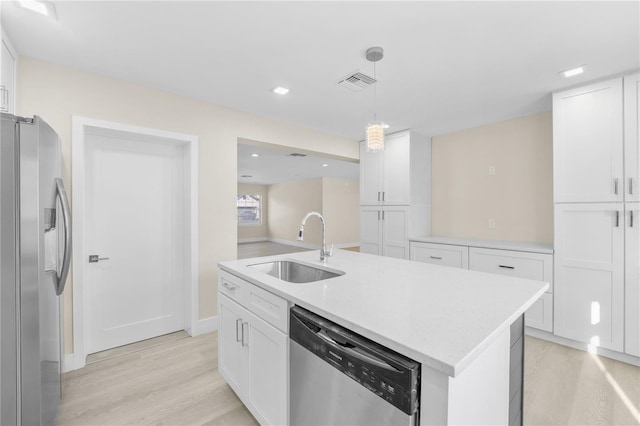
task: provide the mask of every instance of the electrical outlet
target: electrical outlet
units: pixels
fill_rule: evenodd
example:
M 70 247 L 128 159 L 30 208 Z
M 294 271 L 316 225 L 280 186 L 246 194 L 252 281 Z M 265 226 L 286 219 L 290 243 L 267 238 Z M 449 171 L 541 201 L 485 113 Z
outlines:
M 495 219 L 488 219 L 488 228 L 490 229 L 494 229 L 496 228 L 496 224 Z
M 496 170 L 495 166 L 489 166 L 488 173 L 490 175 L 494 175 L 496 174 Z

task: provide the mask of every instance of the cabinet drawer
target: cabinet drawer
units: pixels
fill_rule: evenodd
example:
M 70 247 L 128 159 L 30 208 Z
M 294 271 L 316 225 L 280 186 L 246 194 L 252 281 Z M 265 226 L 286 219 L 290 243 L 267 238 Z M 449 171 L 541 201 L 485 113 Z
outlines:
M 252 284 L 248 284 L 247 289 L 247 302 L 246 307 L 252 312 L 262 319 L 286 333 L 288 333 L 288 311 L 289 305 L 287 301 L 280 297 Z
M 459 268 L 468 269 L 469 265 L 469 248 L 465 246 L 425 243 L 419 242 L 410 242 L 410 259 L 416 261 L 453 267 Z
M 219 280 L 218 291 L 233 300 L 242 305 L 246 305 L 247 293 L 246 287 L 250 284 L 245 281 L 225 272 L 220 271 Z
M 525 325 L 534 328 L 549 332 L 553 332 L 553 295 L 549 293 L 545 293 L 526 311 L 525 318 Z
M 551 285 L 548 292 L 552 292 L 553 263 L 552 254 L 545 254 L 503 250 L 488 249 L 471 247 L 469 250 L 469 269 L 479 271 L 492 273 L 547 282 Z

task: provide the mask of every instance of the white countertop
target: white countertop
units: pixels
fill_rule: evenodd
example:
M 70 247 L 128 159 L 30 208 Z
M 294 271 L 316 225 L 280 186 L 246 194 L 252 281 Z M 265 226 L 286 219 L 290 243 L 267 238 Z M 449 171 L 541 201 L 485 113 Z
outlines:
M 520 251 L 548 254 L 553 254 L 553 248 L 551 245 L 538 243 L 526 242 L 521 242 L 494 240 L 486 240 L 461 238 L 430 236 L 425 236 L 421 237 L 410 237 L 408 241 L 465 246 L 484 248 Z
M 547 283 L 366 254 L 336 249 L 326 265 L 320 263 L 318 251 L 222 262 L 218 264 L 220 268 L 316 313 L 413 359 L 451 376 L 456 376 L 480 354 L 500 333 L 504 331 L 550 287 Z M 343 271 L 345 275 L 327 280 L 302 284 L 288 283 L 246 266 L 278 259 L 291 259 L 316 266 Z

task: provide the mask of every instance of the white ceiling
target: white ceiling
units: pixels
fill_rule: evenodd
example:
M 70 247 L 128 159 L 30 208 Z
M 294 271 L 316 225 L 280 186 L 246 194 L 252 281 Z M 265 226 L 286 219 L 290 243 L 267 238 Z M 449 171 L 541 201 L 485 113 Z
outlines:
M 351 179 L 359 179 L 359 164 L 355 162 L 350 162 L 334 158 L 329 158 L 305 151 L 279 148 L 262 144 L 258 146 L 238 143 L 238 183 L 271 184 L 322 177 L 329 177 Z M 290 153 L 306 154 L 304 157 L 292 157 Z M 252 157 L 252 154 L 258 154 L 258 157 Z M 242 177 L 247 174 L 252 177 Z
M 58 17 L 57 23 L 14 6 L 14 2 L 2 1 L 2 25 L 20 54 L 120 79 L 356 140 L 364 138 L 364 128 L 372 115 L 372 88 L 357 93 L 335 85 L 341 78 L 356 69 L 372 75 L 372 66 L 363 56 L 370 46 L 383 46 L 386 57 L 377 65 L 378 89 L 378 117 L 391 125 L 390 132 L 410 128 L 430 136 L 548 110 L 551 91 L 640 67 L 639 1 L 499 2 L 285 2 L 141 1 L 137 2 L 97 1 L 54 1 Z M 586 63 L 588 72 L 573 79 L 560 79 L 557 72 Z M 268 91 L 278 84 L 292 89 L 284 98 Z

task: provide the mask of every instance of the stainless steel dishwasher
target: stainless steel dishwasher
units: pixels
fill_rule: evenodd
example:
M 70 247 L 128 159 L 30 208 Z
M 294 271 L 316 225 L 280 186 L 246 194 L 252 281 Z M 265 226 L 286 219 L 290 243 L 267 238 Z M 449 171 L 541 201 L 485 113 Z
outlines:
M 296 425 L 419 425 L 420 364 L 298 306 L 290 309 L 290 424 Z

